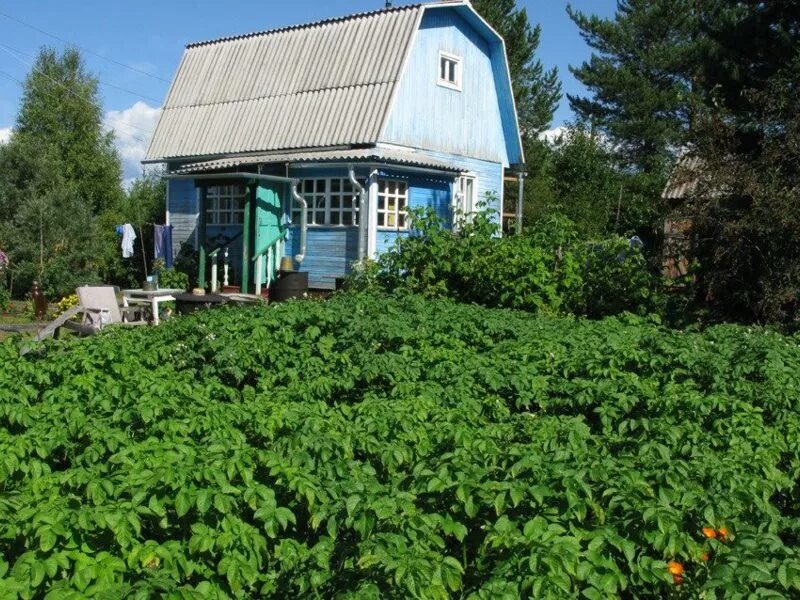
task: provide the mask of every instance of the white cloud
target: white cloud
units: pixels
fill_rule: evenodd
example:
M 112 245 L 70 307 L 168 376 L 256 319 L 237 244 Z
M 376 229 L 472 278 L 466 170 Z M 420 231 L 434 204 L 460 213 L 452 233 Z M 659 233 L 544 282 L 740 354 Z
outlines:
M 8 142 L 11 136 L 12 130 L 9 126 L 5 128 L 0 128 L 0 144 L 2 144 Z
M 141 162 L 145 157 L 148 145 L 159 118 L 161 108 L 149 106 L 146 102 L 138 101 L 129 108 L 119 111 L 108 111 L 104 118 L 104 126 L 115 133 L 115 143 L 122 163 L 124 184 L 129 185 L 132 180 L 141 174 L 142 168 Z
M 558 142 L 560 138 L 564 136 L 568 131 L 568 127 L 563 125 L 558 127 L 541 132 L 538 136 L 540 140 L 544 141 L 549 144 L 552 145 Z

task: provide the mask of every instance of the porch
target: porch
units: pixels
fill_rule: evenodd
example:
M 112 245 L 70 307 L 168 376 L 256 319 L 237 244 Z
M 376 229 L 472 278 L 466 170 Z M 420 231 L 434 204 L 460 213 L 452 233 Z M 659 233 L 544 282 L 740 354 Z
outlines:
M 298 271 L 307 272 L 311 289 L 334 289 L 336 279 L 346 275 L 357 261 L 378 256 L 392 246 L 395 240 L 412 232 L 407 212 L 411 208 L 430 208 L 450 227 L 458 210 L 468 212 L 489 194 L 497 200 L 496 213 L 500 213 L 504 169 L 500 164 L 446 155 L 433 157 L 428 153 L 392 148 L 365 148 L 246 156 L 178 166 L 169 176 L 171 197 L 180 195 L 180 209 L 170 211 L 183 240 L 191 238 L 198 257 L 198 282 L 215 292 L 226 284 L 248 293 L 260 293 L 275 280 L 282 258 L 290 257 Z

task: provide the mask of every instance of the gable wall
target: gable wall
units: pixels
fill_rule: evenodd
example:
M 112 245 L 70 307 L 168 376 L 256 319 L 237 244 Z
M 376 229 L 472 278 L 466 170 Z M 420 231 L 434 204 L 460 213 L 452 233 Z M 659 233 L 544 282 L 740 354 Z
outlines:
M 497 162 L 509 165 L 491 52 L 488 42 L 469 25 L 453 10 L 426 10 L 420 25 L 380 140 L 384 142 Z M 462 92 L 438 85 L 439 51 L 462 57 Z

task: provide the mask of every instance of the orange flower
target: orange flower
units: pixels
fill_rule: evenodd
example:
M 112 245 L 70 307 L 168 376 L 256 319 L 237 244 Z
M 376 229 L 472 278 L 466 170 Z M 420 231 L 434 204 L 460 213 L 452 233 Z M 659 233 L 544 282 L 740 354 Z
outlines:
M 704 552 L 701 556 L 700 559 L 701 561 L 706 562 L 710 559 L 710 556 L 708 552 Z
M 721 541 L 727 541 L 727 540 L 729 533 L 728 529 L 724 527 L 722 527 L 717 530 L 717 532 Z
M 680 575 L 673 575 L 673 581 L 674 585 L 678 586 L 682 585 L 683 581 L 683 577 Z
M 683 574 L 684 570 L 683 566 L 680 562 L 672 561 L 668 563 L 667 568 L 671 575 L 679 577 Z
M 711 539 L 716 537 L 717 533 L 713 528 L 709 527 L 704 527 L 702 530 L 703 535 L 707 538 Z

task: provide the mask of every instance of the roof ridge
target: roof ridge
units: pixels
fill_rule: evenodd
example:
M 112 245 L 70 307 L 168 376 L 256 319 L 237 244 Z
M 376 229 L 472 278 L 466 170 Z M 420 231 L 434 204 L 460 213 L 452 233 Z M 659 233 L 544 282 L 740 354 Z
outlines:
M 415 10 L 424 7 L 425 3 L 418 2 L 406 5 L 356 13 L 337 17 L 332 17 L 316 21 L 254 32 L 218 38 L 197 42 L 193 42 L 186 45 L 187 49 L 219 43 L 270 35 L 284 32 L 301 30 L 336 23 L 383 14 Z

